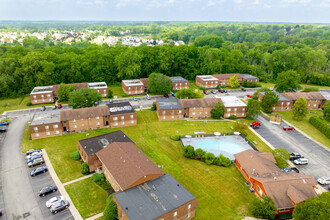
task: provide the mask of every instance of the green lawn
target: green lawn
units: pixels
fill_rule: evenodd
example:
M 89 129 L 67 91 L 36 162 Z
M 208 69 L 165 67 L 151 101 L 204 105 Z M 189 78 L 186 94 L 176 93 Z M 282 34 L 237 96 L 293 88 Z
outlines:
M 100 187 L 89 178 L 65 186 L 65 188 L 70 197 L 83 219 L 93 216 L 100 213 L 105 209 L 106 203 L 105 201 L 108 195 L 107 192 Z
M 249 187 L 244 184 L 246 181 L 234 165 L 228 168 L 213 166 L 209 166 L 202 162 L 184 158 L 181 141 L 172 141 L 169 135 L 176 134 L 184 135 L 191 134 L 195 131 L 204 131 L 208 133 L 212 133 L 216 131 L 223 133 L 234 131 L 229 127 L 234 126 L 233 122 L 226 121 L 204 122 L 203 120 L 197 121 L 177 121 L 159 122 L 156 113 L 149 110 L 137 111 L 138 117 L 138 125 L 134 126 L 121 128 L 136 144 L 145 153 L 158 165 L 164 165 L 164 171 L 169 173 L 188 189 L 192 194 L 196 196 L 199 207 L 196 214 L 196 219 L 241 219 L 243 215 L 250 215 L 250 206 L 255 197 L 254 195 L 248 192 Z M 75 162 L 69 158 L 69 154 L 76 151 L 77 140 L 86 138 L 86 133 L 73 134 L 50 138 L 31 141 L 28 141 L 28 135 L 24 136 L 22 147 L 23 152 L 31 148 L 41 147 L 46 149 L 57 174 L 62 182 L 66 182 L 82 176 L 79 162 Z M 255 140 L 258 144 L 255 146 L 262 151 L 270 151 L 269 147 L 261 141 L 258 137 L 248 130 L 248 137 L 251 142 Z M 117 130 L 119 129 L 100 129 L 98 130 L 88 131 L 89 137 Z M 99 201 L 104 202 L 103 196 Z
M 307 118 L 304 119 L 300 121 L 293 119 L 293 115 L 292 111 L 288 111 L 278 112 L 278 113 L 282 114 L 284 120 L 288 121 L 290 123 L 311 137 L 323 144 L 329 148 L 330 148 L 330 139 L 329 139 L 311 124 L 309 123 L 308 119 L 313 116 L 319 116 L 323 115 L 323 114 L 322 110 L 311 110 L 307 117 Z
M 6 111 L 19 110 L 19 109 L 32 108 L 40 108 L 41 106 L 42 105 L 34 106 L 26 106 L 27 102 L 30 101 L 29 96 L 29 95 L 25 96 L 15 98 L 1 99 L 0 100 L 0 114 L 1 114 Z

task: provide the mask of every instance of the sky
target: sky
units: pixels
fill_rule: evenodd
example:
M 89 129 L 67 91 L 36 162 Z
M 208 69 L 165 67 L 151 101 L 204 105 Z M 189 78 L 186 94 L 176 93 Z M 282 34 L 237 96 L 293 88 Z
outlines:
M 223 21 L 246 22 L 282 22 L 305 23 L 330 23 L 330 0 L 0 0 L 0 20 L 78 20 L 141 21 Z

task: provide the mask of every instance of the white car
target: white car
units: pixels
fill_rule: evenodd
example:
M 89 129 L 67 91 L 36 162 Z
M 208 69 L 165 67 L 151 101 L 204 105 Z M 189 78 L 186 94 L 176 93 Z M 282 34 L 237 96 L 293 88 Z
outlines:
M 42 154 L 42 152 L 33 152 L 33 153 L 28 155 L 27 157 L 26 155 L 26 159 L 29 159 L 34 156 L 38 156 L 36 155 L 41 156 Z
M 62 196 L 57 196 L 55 197 L 54 197 L 50 199 L 46 202 L 46 207 L 48 208 L 52 207 L 50 206 L 57 202 L 64 200 L 64 197 Z
M 322 177 L 318 179 L 317 182 L 318 182 L 323 185 L 328 184 L 330 184 L 330 177 Z
M 301 158 L 294 160 L 294 163 L 297 165 L 301 165 L 308 164 L 308 159 L 304 158 Z

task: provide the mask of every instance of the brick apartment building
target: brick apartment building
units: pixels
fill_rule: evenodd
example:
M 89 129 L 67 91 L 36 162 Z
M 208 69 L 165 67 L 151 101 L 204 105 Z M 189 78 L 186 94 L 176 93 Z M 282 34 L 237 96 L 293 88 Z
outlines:
M 199 87 L 207 88 L 208 89 L 212 88 L 216 88 L 219 83 L 219 80 L 213 76 L 209 75 L 198 75 L 195 77 L 196 83 Z
M 308 108 L 310 110 L 322 109 L 324 105 L 327 101 L 325 97 L 320 93 L 322 92 L 295 92 L 297 93 L 292 92 L 290 93 L 280 93 L 293 101 L 293 104 L 301 97 L 305 98 L 307 102 Z
M 243 83 L 243 78 L 241 74 L 237 73 L 233 73 L 231 74 L 215 74 L 211 76 L 213 76 L 219 80 L 219 85 L 222 86 L 229 86 L 229 78 L 234 76 L 235 74 L 237 77 L 238 82 Z
M 170 97 L 171 98 L 157 98 L 156 101 L 157 114 L 160 121 L 171 120 L 182 120 L 184 115 L 183 110 L 184 110 L 179 99 Z
M 200 118 L 210 118 L 211 116 L 211 111 L 213 106 L 218 102 L 222 103 L 220 98 L 207 98 L 205 99 L 181 99 L 180 101 L 182 105 L 184 110 L 183 109 L 184 117 L 187 118 L 197 119 Z
M 50 112 L 36 112 L 31 121 L 29 129 L 31 135 L 31 139 L 36 139 L 59 135 L 76 132 L 84 132 L 93 129 L 97 129 L 106 127 L 115 128 L 117 127 L 132 126 L 137 124 L 137 114 L 129 102 L 124 102 L 120 103 L 112 103 L 105 106 L 100 106 L 88 108 L 61 110 L 57 110 Z M 51 127 L 55 126 L 53 127 L 57 129 L 52 132 Z M 46 126 L 49 130 L 45 130 Z
M 219 85 L 222 86 L 229 86 L 229 79 L 235 75 L 237 76 L 237 79 L 240 84 L 242 84 L 246 79 L 248 83 L 255 82 L 255 83 L 259 83 L 259 78 L 255 76 L 250 75 L 250 74 L 230 73 L 227 74 L 223 74 L 205 75 L 200 75 L 196 76 L 196 84 L 201 87 L 208 88 L 215 88 Z
M 252 150 L 246 150 L 235 155 L 235 164 L 241 173 L 249 183 L 259 197 L 263 195 L 270 197 L 275 203 L 277 210 L 277 214 L 284 213 L 291 213 L 293 210 L 296 204 L 303 202 L 311 197 L 311 196 L 316 197 L 317 195 L 314 189 L 316 182 L 312 177 L 294 172 L 283 172 L 277 167 L 275 158 L 271 153 L 265 152 L 260 152 Z
M 185 89 L 189 89 L 189 81 L 180 76 L 177 76 L 173 77 L 169 77 L 171 80 L 172 86 L 172 90 L 178 90 Z
M 239 74 L 242 76 L 243 80 L 241 83 L 243 83 L 246 79 L 248 83 L 250 83 L 254 82 L 258 84 L 259 82 L 259 78 L 255 76 L 248 74 Z
M 228 118 L 232 115 L 234 115 L 238 118 L 245 118 L 246 116 L 246 104 L 235 96 L 223 96 L 218 98 L 222 99 L 221 100 L 221 101 L 225 108 L 224 117 L 224 118 Z
M 55 102 L 55 98 L 56 96 L 57 98 L 58 94 L 57 92 L 60 86 L 61 85 L 50 85 L 52 86 L 47 86 L 35 87 L 30 94 L 30 98 L 31 102 L 33 105 L 40 104 L 51 103 Z M 74 83 L 69 85 L 74 85 L 76 90 L 77 90 L 81 88 L 92 88 L 97 90 L 98 92 L 102 97 L 106 97 L 108 94 L 108 88 L 106 83 L 104 82 L 98 82 L 94 83 Z
M 276 92 L 275 92 L 279 97 L 278 103 L 274 106 L 273 107 L 273 111 L 290 111 L 292 110 L 293 102 L 292 100 L 285 96 L 280 93 Z M 265 94 L 265 92 L 259 92 L 257 96 L 260 102 Z
M 134 95 L 141 94 L 146 91 L 146 88 L 142 82 L 138 79 L 134 79 L 132 80 L 122 80 L 122 88 L 125 93 L 129 95 Z

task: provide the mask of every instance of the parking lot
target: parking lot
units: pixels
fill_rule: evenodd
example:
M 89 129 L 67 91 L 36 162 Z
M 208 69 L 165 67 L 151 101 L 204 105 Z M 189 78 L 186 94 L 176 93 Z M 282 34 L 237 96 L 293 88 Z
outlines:
M 227 90 L 226 89 L 227 93 L 221 93 L 217 91 L 219 90 L 214 89 L 216 92 L 216 94 L 212 94 L 210 91 L 212 90 L 208 90 L 209 94 L 208 95 L 204 95 L 204 98 L 215 98 L 217 95 L 218 97 L 225 96 L 237 96 L 239 98 L 245 98 L 247 94 L 248 95 L 252 95 L 251 96 L 258 90 L 254 88 L 251 89 L 246 89 L 246 91 L 243 91 L 239 89 L 231 90 Z

